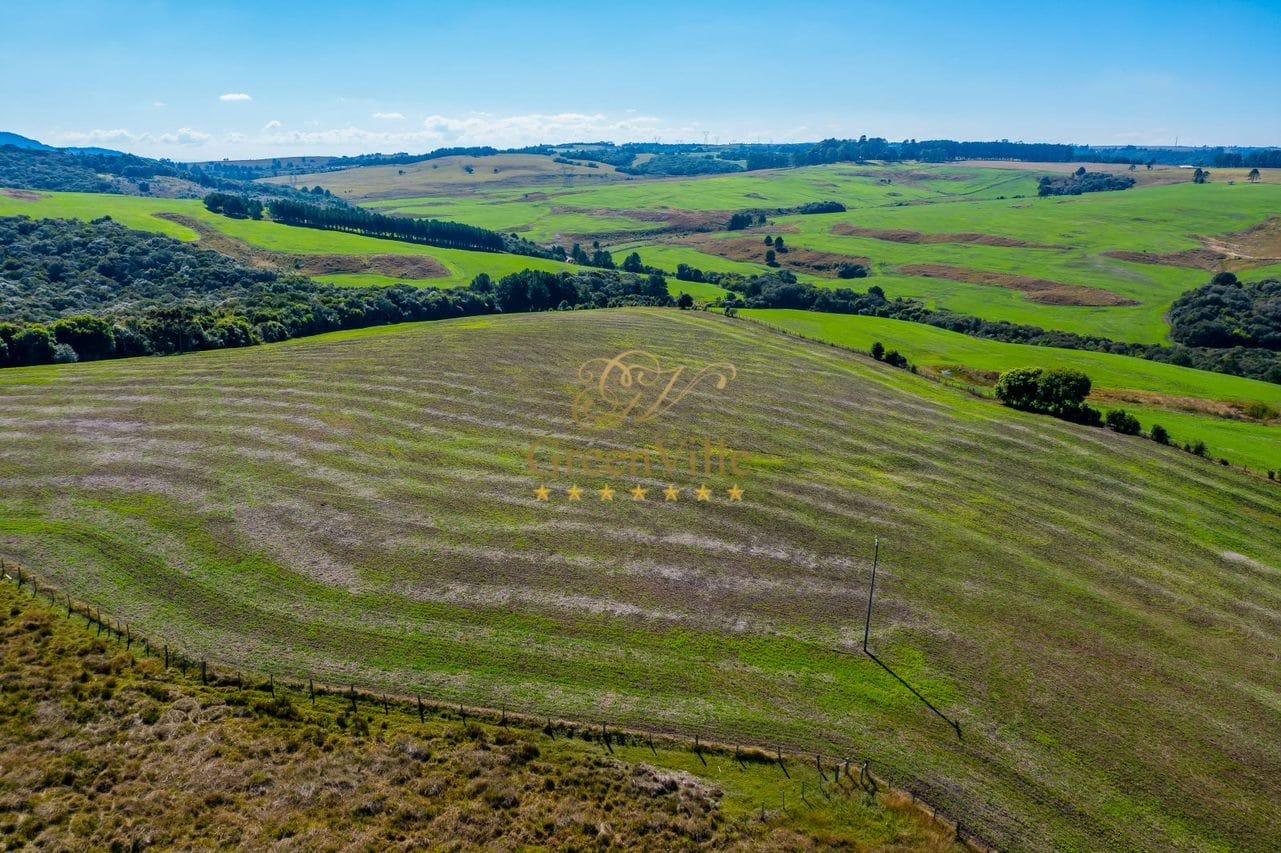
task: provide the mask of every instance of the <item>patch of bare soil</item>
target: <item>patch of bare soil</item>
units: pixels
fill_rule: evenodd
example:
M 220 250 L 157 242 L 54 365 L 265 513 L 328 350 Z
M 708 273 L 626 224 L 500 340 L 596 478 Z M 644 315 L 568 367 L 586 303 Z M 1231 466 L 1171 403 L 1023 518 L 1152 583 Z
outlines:
M 886 229 L 864 228 L 844 223 L 838 223 L 831 228 L 834 235 L 864 237 L 892 242 L 912 244 L 965 243 L 998 247 L 1060 249 L 1065 247 L 1048 244 L 1034 243 L 1007 237 L 970 232 L 958 233 L 926 233 L 903 229 Z
M 845 265 L 856 264 L 871 267 L 871 260 L 867 257 L 847 255 L 794 246 L 783 252 L 775 252 L 776 264 L 781 267 L 834 278 L 838 269 Z M 735 260 L 762 264 L 766 262 L 766 253 L 772 248 L 756 237 L 739 238 L 691 237 L 683 242 L 704 252 Z
M 1208 249 L 1197 249 L 1164 254 L 1144 252 L 1118 251 L 1110 251 L 1102 253 L 1104 257 L 1138 263 L 1180 267 L 1213 271 L 1219 270 L 1223 262 L 1229 258 L 1226 254 Z
M 1043 304 L 1075 306 L 1122 306 L 1139 304 L 1135 301 L 1125 298 L 1106 290 L 1010 274 L 983 271 L 937 264 L 914 264 L 897 267 L 896 271 L 905 275 L 938 278 L 967 283 L 1006 288 L 1024 293 L 1033 301 Z
M 1272 216 L 1264 223 L 1242 231 L 1213 237 L 1203 237 L 1202 241 L 1210 251 L 1224 252 L 1230 260 L 1235 260 L 1262 263 L 1272 263 L 1281 261 L 1281 217 Z
M 388 254 L 370 255 L 312 254 L 291 254 L 257 248 L 230 236 L 197 219 L 175 213 L 159 213 L 155 215 L 192 229 L 200 235 L 200 246 L 256 267 L 309 276 L 341 274 L 376 274 L 405 279 L 424 279 L 446 277 L 450 274 L 446 267 L 431 257 Z
M 23 201 L 36 201 L 49 196 L 46 194 L 26 190 L 14 189 L 0 189 L 0 195 Z

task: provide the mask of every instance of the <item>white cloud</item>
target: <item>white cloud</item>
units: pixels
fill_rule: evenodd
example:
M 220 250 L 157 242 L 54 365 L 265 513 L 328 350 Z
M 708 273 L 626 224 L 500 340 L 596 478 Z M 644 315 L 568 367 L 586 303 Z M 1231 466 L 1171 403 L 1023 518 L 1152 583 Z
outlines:
M 283 126 L 279 120 L 271 120 L 264 125 L 262 129 L 264 132 L 279 128 Z
M 251 95 L 244 93 L 227 93 L 219 96 L 219 100 L 225 102 L 233 102 L 248 101 L 252 100 Z
M 404 120 L 404 115 L 398 112 L 376 112 L 372 114 L 372 118 L 378 120 Z
M 76 145 L 108 143 L 133 142 L 141 141 L 147 134 L 137 134 L 125 129 L 96 129 L 86 132 L 75 131 L 51 134 L 51 138 L 56 141 Z
M 174 132 L 162 134 L 155 139 L 161 143 L 185 145 L 201 145 L 213 139 L 213 135 L 192 129 L 184 127 Z
M 163 108 L 167 107 L 166 102 L 160 101 L 154 101 L 152 106 L 156 108 Z

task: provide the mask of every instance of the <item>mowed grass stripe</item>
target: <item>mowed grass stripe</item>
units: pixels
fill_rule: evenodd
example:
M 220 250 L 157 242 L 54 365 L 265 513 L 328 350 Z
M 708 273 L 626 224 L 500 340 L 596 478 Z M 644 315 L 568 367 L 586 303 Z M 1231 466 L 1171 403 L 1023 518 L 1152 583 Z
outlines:
M 1270 757 L 1255 747 L 1281 736 L 1266 699 L 1281 692 L 1274 664 L 1281 624 L 1281 492 L 1265 483 L 1140 440 L 1023 415 L 852 355 L 706 315 L 653 309 L 484 318 L 327 336 L 246 351 L 8 371 L 0 379 L 8 433 L 24 435 L 21 454 L 0 454 L 1 550 L 26 559 L 79 596 L 211 657 L 289 673 L 554 713 L 860 754 L 881 761 L 1006 846 L 1164 846 L 1173 840 L 1257 846 L 1276 831 L 1265 817 L 1278 792 Z M 563 477 L 554 505 L 536 505 L 522 450 L 534 435 L 577 436 L 568 413 L 579 363 L 637 346 L 690 366 L 731 360 L 740 373 L 723 395 L 697 392 L 672 411 L 670 422 L 602 442 L 643 444 L 677 432 L 711 433 L 763 456 L 742 504 L 565 502 Z M 885 541 L 884 583 L 874 639 L 879 654 L 965 726 L 963 743 L 858 651 L 871 537 Z M 1189 695 L 1205 710 L 1179 713 Z M 1224 750 L 1245 758 L 1223 767 Z

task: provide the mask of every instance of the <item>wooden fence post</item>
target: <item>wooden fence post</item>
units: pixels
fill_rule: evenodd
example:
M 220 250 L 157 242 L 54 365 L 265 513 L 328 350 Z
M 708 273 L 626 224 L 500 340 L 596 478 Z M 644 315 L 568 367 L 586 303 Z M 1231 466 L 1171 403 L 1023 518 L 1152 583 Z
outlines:
M 311 704 L 314 708 L 315 703 L 315 699 L 314 680 L 309 677 L 309 696 Z
M 417 706 L 418 714 L 420 719 L 420 723 L 425 723 L 425 714 L 423 704 L 420 696 L 417 697 Z

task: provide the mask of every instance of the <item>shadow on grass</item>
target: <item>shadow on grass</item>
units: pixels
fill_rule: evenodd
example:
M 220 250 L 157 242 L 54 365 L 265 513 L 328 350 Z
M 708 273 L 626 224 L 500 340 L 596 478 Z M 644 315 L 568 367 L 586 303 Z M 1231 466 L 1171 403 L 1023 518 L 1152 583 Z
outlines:
M 923 703 L 937 716 L 946 722 L 957 734 L 958 739 L 963 739 L 959 722 L 946 716 L 908 682 L 900 676 L 889 666 L 868 649 L 864 648 L 865 654 L 906 688 Z

